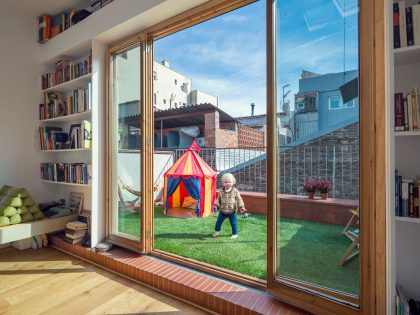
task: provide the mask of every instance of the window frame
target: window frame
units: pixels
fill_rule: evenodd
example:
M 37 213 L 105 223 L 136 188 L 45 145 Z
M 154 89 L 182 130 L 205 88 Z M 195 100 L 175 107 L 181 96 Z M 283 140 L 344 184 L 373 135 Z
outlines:
M 341 96 L 335 95 L 330 95 L 329 97 L 328 95 L 328 100 L 329 110 L 338 110 L 343 108 L 342 106 L 343 104 Z M 338 100 L 338 107 L 336 108 L 331 106 L 331 99 L 333 98 L 337 98 Z
M 341 303 L 328 292 L 328 297 L 321 291 L 315 292 L 312 288 L 283 279 L 277 279 L 275 275 L 275 230 L 276 188 L 274 167 L 276 158 L 274 149 L 275 141 L 274 132 L 268 132 L 267 173 L 269 173 L 267 195 L 267 281 L 263 281 L 227 270 L 159 250 L 153 248 L 153 123 L 152 97 L 153 89 L 153 41 L 204 21 L 251 3 L 256 0 L 210 0 L 205 3 L 128 37 L 111 47 L 111 51 L 137 42 L 140 38 L 147 39 L 148 47 L 147 51 L 148 61 L 145 67 L 143 87 L 148 95 L 143 103 L 145 112 L 142 139 L 144 143 L 143 161 L 144 167 L 148 172 L 143 172 L 143 216 L 147 216 L 142 222 L 143 252 L 188 266 L 261 289 L 266 290 L 286 302 L 310 311 L 328 314 L 381 314 L 385 313 L 385 212 L 377 209 L 385 209 L 385 187 L 382 183 L 385 175 L 385 147 L 384 142 L 385 124 L 382 106 L 385 100 L 384 85 L 384 5 L 381 0 L 360 1 L 359 23 L 360 75 L 360 99 L 366 107 L 360 114 L 360 174 L 364 174 L 360 180 L 361 192 L 360 203 L 363 208 L 373 210 L 361 212 L 360 224 L 361 228 L 360 269 L 360 299 L 358 308 Z M 274 12 L 275 0 L 267 0 L 267 105 L 268 131 L 275 130 L 276 115 L 275 102 L 274 50 L 273 35 L 275 20 Z

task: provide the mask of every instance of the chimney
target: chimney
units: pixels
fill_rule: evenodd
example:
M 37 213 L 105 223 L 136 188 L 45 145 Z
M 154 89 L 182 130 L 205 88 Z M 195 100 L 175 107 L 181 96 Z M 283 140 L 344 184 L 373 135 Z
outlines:
M 254 110 L 255 104 L 253 103 L 251 103 L 251 116 L 254 116 Z
M 162 63 L 162 65 L 168 68 L 170 68 L 170 64 L 169 61 L 165 60 L 163 60 Z

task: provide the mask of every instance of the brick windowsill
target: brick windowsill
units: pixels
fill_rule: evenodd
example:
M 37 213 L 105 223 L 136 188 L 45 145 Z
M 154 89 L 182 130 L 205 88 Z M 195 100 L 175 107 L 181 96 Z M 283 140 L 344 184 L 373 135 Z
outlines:
M 51 245 L 55 248 L 76 256 L 141 283 L 215 313 L 224 314 L 310 314 L 297 308 L 279 301 L 265 292 L 250 288 L 218 278 L 165 261 L 145 255 L 140 255 L 121 248 L 114 248 L 110 251 L 105 253 L 94 252 L 92 249 L 64 242 L 60 234 L 51 236 Z

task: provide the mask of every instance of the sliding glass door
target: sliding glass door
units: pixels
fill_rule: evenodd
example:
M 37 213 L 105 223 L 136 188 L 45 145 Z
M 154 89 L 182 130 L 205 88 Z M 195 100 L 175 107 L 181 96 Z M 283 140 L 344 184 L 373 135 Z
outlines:
M 339 1 L 315 0 L 299 2 L 287 0 L 273 1 L 273 30 L 274 46 L 272 50 L 274 83 L 272 96 L 274 135 L 271 140 L 274 150 L 273 155 L 275 174 L 273 191 L 276 195 L 275 212 L 273 227 L 275 231 L 274 252 L 275 261 L 273 267 L 276 281 L 358 306 L 359 288 L 359 213 L 365 209 L 359 209 L 359 53 L 358 0 Z
M 140 249 L 142 198 L 141 162 L 142 150 L 142 109 L 141 77 L 142 69 L 142 46 L 138 44 L 111 54 L 109 66 L 110 81 L 108 147 L 109 175 L 109 217 L 108 231 L 109 239 L 115 242 L 125 244 L 136 249 Z

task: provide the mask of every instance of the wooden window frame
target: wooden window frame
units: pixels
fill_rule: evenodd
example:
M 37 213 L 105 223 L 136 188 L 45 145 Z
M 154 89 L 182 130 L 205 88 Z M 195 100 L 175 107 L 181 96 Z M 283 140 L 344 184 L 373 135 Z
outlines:
M 329 314 L 385 314 L 386 310 L 385 245 L 385 221 L 386 215 L 385 198 L 386 194 L 384 181 L 385 175 L 385 114 L 383 108 L 385 101 L 385 82 L 384 15 L 384 4 L 381 0 L 363 1 L 359 0 L 359 102 L 364 109 L 360 113 L 359 125 L 360 131 L 360 175 L 360 207 L 367 210 L 360 212 L 360 293 L 357 306 L 351 304 L 351 300 L 347 300 L 349 304 L 345 306 L 341 295 L 327 291 L 329 296 L 325 296 L 318 286 L 309 285 L 276 275 L 276 210 L 277 206 L 276 177 L 276 144 L 274 135 L 276 119 L 276 79 L 274 71 L 275 67 L 275 0 L 267 6 L 267 78 L 268 90 L 267 97 L 268 137 L 267 166 L 268 180 L 267 202 L 269 213 L 268 224 L 267 265 L 267 287 L 269 292 L 292 304 L 316 313 Z
M 143 252 L 179 263 L 268 291 L 282 300 L 312 312 L 327 314 L 385 314 L 386 297 L 385 292 L 385 186 L 383 182 L 385 177 L 385 115 L 382 108 L 385 102 L 384 31 L 384 3 L 380 0 L 364 1 L 360 0 L 359 23 L 359 75 L 359 83 L 360 89 L 359 104 L 363 104 L 363 111 L 359 121 L 360 127 L 360 174 L 362 174 L 360 182 L 360 205 L 365 211 L 361 211 L 360 218 L 361 237 L 360 246 L 360 299 L 335 293 L 318 287 L 289 279 L 276 277 L 275 267 L 276 199 L 274 131 L 276 126 L 275 89 L 273 27 L 275 23 L 273 7 L 275 0 L 267 0 L 267 102 L 268 138 L 267 167 L 268 171 L 267 208 L 267 282 L 263 281 L 173 254 L 154 249 L 153 244 L 153 116 L 152 98 L 153 92 L 153 41 L 228 12 L 255 1 L 253 0 L 212 0 L 122 40 L 110 48 L 107 57 L 114 52 L 143 40 L 147 42 L 142 86 L 145 96 L 142 106 L 144 115 L 142 121 L 142 149 L 144 162 L 142 176 L 142 227 L 141 236 Z

